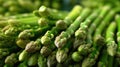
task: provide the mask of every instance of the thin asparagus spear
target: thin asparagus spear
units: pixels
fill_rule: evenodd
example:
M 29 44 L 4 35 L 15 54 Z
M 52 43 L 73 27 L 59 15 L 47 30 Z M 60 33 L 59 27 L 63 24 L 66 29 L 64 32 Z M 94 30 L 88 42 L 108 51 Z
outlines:
M 92 33 L 94 32 L 96 28 L 100 23 L 104 17 L 109 11 L 110 10 L 110 6 L 108 5 L 104 6 L 103 6 L 102 10 L 99 15 L 93 22 L 90 26 L 88 31 L 89 31 L 90 34 L 94 34 Z
M 103 31 L 105 28 L 109 23 L 111 19 L 115 14 L 115 11 L 113 10 L 111 10 L 103 20 L 99 26 L 97 28 L 94 35 L 94 40 L 92 41 L 94 41 L 93 45 L 93 49 L 94 49 L 88 56 L 88 57 L 84 59 L 82 63 L 82 67 L 89 67 L 87 66 L 92 67 L 94 65 L 99 55 L 101 49 L 105 44 L 105 40 L 102 36 Z
M 106 39 L 107 45 L 106 43 L 107 49 L 107 51 L 110 56 L 114 56 L 116 54 L 117 48 L 117 44 L 116 44 L 114 39 L 114 35 L 116 28 L 116 23 L 114 22 L 112 22 L 109 26 L 106 31 Z
M 79 29 L 75 32 L 75 36 L 76 38 L 81 40 L 85 40 L 87 36 L 87 33 L 88 27 L 94 19 L 97 19 L 95 18 L 99 15 L 99 11 L 101 10 L 96 10 L 93 12 L 92 13 L 89 17 L 88 15 L 88 19 L 87 17 L 86 20 L 80 24 L 80 25 Z
M 80 17 L 76 17 L 78 18 L 68 27 L 66 31 L 63 31 L 60 35 L 56 37 L 55 42 L 56 47 L 61 48 L 64 46 L 67 41 L 74 33 L 79 26 L 82 21 L 91 13 L 91 10 L 87 8 L 85 8 L 79 16 Z
M 74 6 L 72 10 L 70 12 L 64 19 L 65 20 L 58 20 L 58 22 L 56 22 L 56 27 L 59 29 L 65 29 L 78 17 L 82 10 L 82 7 L 78 5 Z
M 28 59 L 28 58 L 30 54 L 24 50 L 20 53 L 20 54 L 18 58 L 20 60 L 18 61 L 23 61 L 27 59 Z

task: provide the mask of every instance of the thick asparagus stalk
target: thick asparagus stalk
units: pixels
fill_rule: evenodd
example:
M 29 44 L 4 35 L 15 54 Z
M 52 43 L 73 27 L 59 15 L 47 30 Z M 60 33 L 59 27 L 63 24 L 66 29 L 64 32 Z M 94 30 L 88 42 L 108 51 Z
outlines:
M 64 19 L 65 20 L 58 20 L 57 24 L 56 22 L 56 27 L 59 29 L 65 29 L 78 17 L 82 10 L 82 7 L 78 5 L 74 6 L 72 10 L 70 12 Z
M 66 31 L 63 31 L 60 35 L 56 37 L 55 42 L 56 47 L 61 48 L 64 46 L 67 41 L 71 36 L 72 35 L 73 35 L 76 30 L 79 26 L 82 21 L 90 14 L 91 10 L 87 8 L 85 8 L 79 16 L 80 17 L 76 17 L 78 18 L 68 27 Z
M 77 19 L 77 17 L 80 13 L 82 8 L 81 7 L 77 5 L 78 6 L 75 6 L 65 18 L 64 20 L 58 20 L 56 23 L 56 27 L 54 27 L 50 30 L 47 31 L 45 35 L 41 38 L 41 43 L 44 44 L 49 44 L 51 42 L 51 38 L 52 39 L 59 33 L 61 28 L 67 28 L 72 22 L 76 17 Z M 65 22 L 64 23 L 64 21 L 65 21 Z
M 114 56 L 116 53 L 117 49 L 117 45 L 114 39 L 114 35 L 116 28 L 116 23 L 114 22 L 112 22 L 109 26 L 106 31 L 106 39 L 107 45 L 106 43 L 107 49 L 107 51 L 110 56 Z
M 98 57 L 100 52 L 99 52 L 104 45 L 105 44 L 105 40 L 102 36 L 103 31 L 105 28 L 109 23 L 111 19 L 114 15 L 115 14 L 114 10 L 111 10 L 103 20 L 99 26 L 97 28 L 94 35 L 94 39 L 93 42 L 94 40 L 93 48 L 94 50 L 90 53 L 88 57 L 84 59 L 82 63 L 82 67 L 89 67 L 87 66 L 92 67 L 94 65 Z

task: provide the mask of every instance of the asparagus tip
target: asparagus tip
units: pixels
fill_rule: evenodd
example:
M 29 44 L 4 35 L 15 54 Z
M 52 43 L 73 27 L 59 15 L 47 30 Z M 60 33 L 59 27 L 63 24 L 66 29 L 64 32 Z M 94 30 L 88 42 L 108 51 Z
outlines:
M 65 50 L 58 50 L 56 54 L 56 60 L 60 63 L 64 62 L 67 58 L 67 53 L 63 51 Z
M 107 44 L 108 46 L 107 47 L 107 51 L 110 56 L 114 56 L 116 54 L 117 44 L 113 41 Z
M 64 20 L 58 20 L 56 23 L 56 27 L 59 29 L 66 29 L 67 27 L 66 22 L 65 24 Z
M 82 57 L 78 52 L 74 52 L 72 55 L 72 59 L 76 62 L 77 62 L 81 61 Z

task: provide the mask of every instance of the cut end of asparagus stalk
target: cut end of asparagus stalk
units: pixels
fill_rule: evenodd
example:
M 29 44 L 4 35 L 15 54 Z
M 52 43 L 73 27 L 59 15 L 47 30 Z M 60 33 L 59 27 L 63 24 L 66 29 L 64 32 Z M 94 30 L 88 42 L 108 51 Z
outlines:
M 112 41 L 108 43 L 107 46 L 107 51 L 110 56 L 114 56 L 116 53 L 117 48 L 117 44 L 113 41 Z
M 51 55 L 52 50 L 48 47 L 47 46 L 43 46 L 40 51 L 41 55 L 45 56 L 49 56 L 50 53 Z
M 77 62 L 81 61 L 83 57 L 78 53 L 80 52 L 74 52 L 72 55 L 72 59 L 76 62 Z
M 31 53 L 35 52 L 41 48 L 41 46 L 38 42 L 34 41 L 29 42 L 26 46 L 25 49 L 25 50 L 30 53 Z
M 58 62 L 59 63 L 63 63 L 67 58 L 67 53 L 63 50 L 58 50 L 56 54 L 56 59 Z
M 62 29 L 62 30 L 67 28 L 67 26 L 64 20 L 59 20 L 56 22 L 56 26 L 58 29 Z

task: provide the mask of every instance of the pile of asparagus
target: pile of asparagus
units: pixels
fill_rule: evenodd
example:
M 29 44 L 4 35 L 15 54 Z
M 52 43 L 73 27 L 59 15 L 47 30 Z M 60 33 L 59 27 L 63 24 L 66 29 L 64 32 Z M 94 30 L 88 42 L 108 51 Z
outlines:
M 119 11 L 109 5 L 105 5 L 101 7 L 94 9 L 89 8 L 80 6 L 81 5 L 75 5 L 69 12 L 65 11 L 55 10 L 57 9 L 50 8 L 43 6 L 40 7 L 39 10 L 34 10 L 33 13 L 23 14 L 13 16 L 5 17 L 0 18 L 0 67 L 52 67 L 119 67 L 120 65 L 120 16 Z

